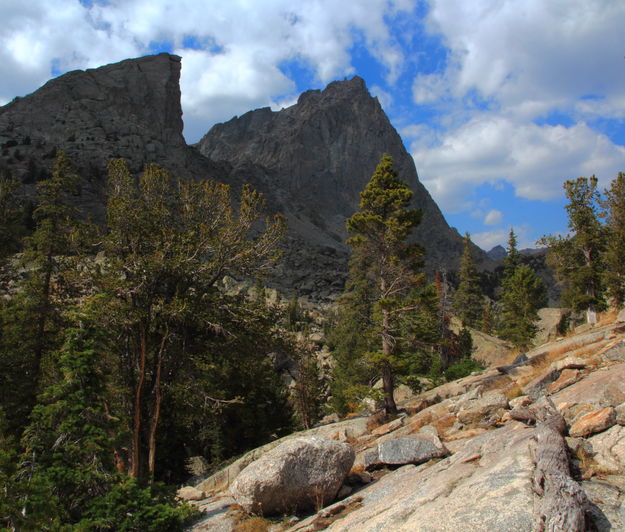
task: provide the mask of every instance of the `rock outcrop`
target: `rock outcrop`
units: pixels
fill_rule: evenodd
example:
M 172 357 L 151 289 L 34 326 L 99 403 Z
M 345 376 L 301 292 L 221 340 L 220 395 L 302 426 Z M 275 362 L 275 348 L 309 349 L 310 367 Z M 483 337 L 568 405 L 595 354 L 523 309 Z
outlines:
M 350 80 L 333 82 L 322 91 L 316 90 L 303 93 L 295 105 L 275 112 L 268 108 L 255 110 L 213 127 L 197 145 L 200 152 L 211 160 L 226 162 L 242 173 L 253 165 L 264 169 L 261 173 L 249 172 L 253 185 L 269 194 L 277 209 L 288 216 L 293 241 L 289 249 L 287 276 L 293 272 L 313 285 L 317 281 L 313 269 L 307 268 L 307 255 L 300 243 L 326 250 L 330 256 L 340 258 L 335 265 L 345 272 L 345 220 L 357 210 L 360 192 L 368 182 L 383 152 L 393 156 L 396 170 L 414 193 L 412 206 L 423 210 L 423 222 L 414 232 L 415 239 L 426 248 L 426 263 L 430 272 L 437 268 L 454 269 L 462 252 L 462 238 L 448 226 L 439 209 L 419 180 L 414 162 L 377 100 L 369 94 L 363 79 L 355 77 Z M 492 263 L 484 252 L 475 248 L 476 259 L 484 266 Z M 302 292 L 308 291 L 310 287 L 304 286 Z
M 270 211 L 286 214 L 289 224 L 284 264 L 277 272 L 275 286 L 317 299 L 327 298 L 342 291 L 347 267 L 345 221 L 357 208 L 360 194 L 384 152 L 391 153 L 400 176 L 414 191 L 413 206 L 424 210 L 423 220 L 414 237 L 426 247 L 426 268 L 454 270 L 462 250 L 462 238 L 448 226 L 437 206 L 418 179 L 414 163 L 376 98 L 371 97 L 362 78 L 333 82 L 324 90 L 303 92 L 296 105 L 278 112 L 260 108 L 226 123 L 215 125 L 196 147 L 188 146 L 182 135 L 183 126 L 179 82 L 182 58 L 167 54 L 139 58 L 84 71 L 73 71 L 51 80 L 35 92 L 0 108 L 0 170 L 15 174 L 24 182 L 27 195 L 34 196 L 35 182 L 49 174 L 56 151 L 60 149 L 71 155 L 82 177 L 82 193 L 75 201 L 96 219 L 102 219 L 106 162 L 112 157 L 125 157 L 134 172 L 140 172 L 146 163 L 157 163 L 181 178 L 212 178 L 231 184 L 235 192 L 246 182 L 265 193 Z M 474 255 L 483 266 L 492 267 L 494 263 L 476 246 Z
M 20 177 L 32 191 L 37 180 L 49 173 L 57 149 L 63 150 L 72 158 L 81 175 L 81 194 L 77 201 L 82 208 L 97 218 L 101 218 L 104 204 L 104 179 L 107 161 L 113 157 L 122 157 L 128 160 L 132 171 L 141 171 L 146 163 L 157 163 L 179 176 L 195 178 L 219 178 L 228 171 L 213 164 L 187 145 L 182 134 L 183 128 L 179 81 L 181 68 L 181 58 L 173 55 L 159 54 L 121 62 L 83 71 L 73 71 L 53 79 L 32 94 L 18 98 L 0 109 L 0 144 L 2 151 L 0 170 L 5 169 Z
M 429 390 L 398 405 L 406 411 L 399 417 L 380 426 L 346 433 L 345 427 L 354 420 L 319 427 L 352 446 L 357 456 L 347 481 L 350 489 L 341 490 L 345 498 L 307 517 L 294 518 L 276 526 L 290 532 L 330 531 L 335 532 L 413 531 L 508 530 L 527 532 L 538 530 L 625 530 L 625 415 L 625 364 L 612 356 L 625 338 L 625 329 L 619 321 L 531 349 L 503 375 L 496 367 Z M 195 526 L 194 532 L 231 529 L 228 510 L 234 501 L 225 490 L 195 504 L 208 510 L 206 519 Z M 577 371 L 576 379 L 559 382 L 562 387 L 552 393 L 535 383 L 554 382 L 568 371 Z M 445 450 L 416 457 L 416 450 Z M 527 387 L 537 395 L 518 395 Z M 428 439 L 435 445 L 426 449 L 422 442 Z
M 307 436 L 288 440 L 249 465 L 238 476 L 231 489 L 233 495 L 238 504 L 248 511 L 268 515 L 282 514 L 322 507 L 335 499 L 354 461 L 355 455 L 354 450 L 347 444 L 316 436 Z

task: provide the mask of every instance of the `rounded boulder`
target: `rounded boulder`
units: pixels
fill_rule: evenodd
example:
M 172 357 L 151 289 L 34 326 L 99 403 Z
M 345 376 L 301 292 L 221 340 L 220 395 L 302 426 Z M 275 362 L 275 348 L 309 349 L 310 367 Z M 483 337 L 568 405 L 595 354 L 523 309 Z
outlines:
M 231 488 L 231 492 L 237 503 L 248 511 L 266 515 L 293 512 L 323 507 L 334 500 L 355 460 L 354 450 L 347 444 L 333 440 L 316 436 L 290 438 L 245 468 L 237 477 Z

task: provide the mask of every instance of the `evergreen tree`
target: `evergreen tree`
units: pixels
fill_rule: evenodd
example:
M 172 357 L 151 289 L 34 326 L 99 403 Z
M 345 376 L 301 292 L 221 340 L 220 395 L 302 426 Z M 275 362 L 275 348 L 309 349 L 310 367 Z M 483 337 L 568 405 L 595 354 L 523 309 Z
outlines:
M 110 190 L 107 212 L 108 233 L 103 240 L 106 268 L 102 269 L 97 285 L 107 303 L 101 305 L 100 320 L 119 337 L 116 348 L 125 395 L 124 400 L 131 435 L 128 471 L 131 477 L 154 476 L 156 464 L 157 434 L 167 393 L 192 349 L 200 349 L 193 341 L 191 333 L 202 327 L 218 333 L 225 333 L 222 323 L 217 320 L 216 308 L 227 307 L 215 284 L 227 275 L 263 276 L 279 256 L 277 246 L 285 231 L 281 217 L 267 223 L 266 229 L 252 239 L 251 234 L 257 223 L 263 203 L 262 197 L 248 187 L 244 188 L 237 212 L 232 208 L 228 186 L 212 182 L 177 182 L 165 171 L 154 165 L 148 165 L 136 184 L 124 160 L 116 160 L 109 163 Z
M 525 348 L 529 346 L 538 329 L 534 324 L 538 319 L 538 310 L 546 304 L 546 293 L 543 283 L 531 267 L 520 263 L 520 256 L 516 248 L 516 236 L 511 229 L 508 244 L 508 253 L 504 263 L 504 276 L 502 280 L 502 288 L 501 305 L 502 309 L 501 320 L 498 330 L 499 337 L 509 341 L 518 347 Z
M 341 416 L 355 410 L 359 402 L 366 397 L 379 374 L 378 369 L 365 357 L 366 353 L 375 351 L 379 342 L 376 332 L 376 325 L 373 319 L 374 300 L 377 289 L 367 276 L 368 261 L 366 255 L 353 250 L 350 259 L 350 274 L 347 280 L 344 293 L 341 297 L 337 308 L 335 322 L 327 334 L 327 340 L 332 352 L 335 363 L 333 368 L 330 389 L 332 408 Z
M 604 271 L 603 254 L 605 247 L 605 231 L 600 222 L 598 207 L 599 197 L 597 189 L 597 179 L 593 176 L 589 178 L 581 178 L 564 182 L 565 193 L 569 201 L 566 207 L 571 234 L 566 237 L 545 236 L 538 243 L 549 246 L 548 262 L 556 271 L 559 277 L 566 282 L 563 298 L 564 302 L 575 310 L 586 312 L 587 322 L 592 324 L 596 323 L 596 312 L 605 308 L 604 291 L 602 276 Z
M 463 254 L 461 259 L 459 273 L 459 285 L 454 295 L 454 302 L 453 306 L 457 316 L 461 319 L 463 326 L 475 328 L 479 328 L 483 312 L 483 296 L 480 284 L 480 278 L 477 267 L 471 252 L 471 242 L 469 233 L 465 233 Z
M 32 413 L 22 441 L 27 451 L 26 459 L 22 463 L 22 474 L 26 475 L 33 481 L 49 486 L 63 522 L 78 522 L 91 500 L 106 493 L 114 479 L 112 444 L 110 436 L 111 422 L 104 408 L 105 395 L 103 359 L 98 349 L 97 330 L 90 328 L 68 328 L 65 333 L 66 339 L 58 358 L 58 381 L 45 389 Z
M 509 234 L 508 245 L 506 256 L 503 261 L 504 265 L 503 284 L 505 284 L 506 280 L 512 277 L 517 268 L 521 265 L 521 256 L 517 248 L 517 242 L 516 235 L 511 227 Z
M 512 276 L 507 281 L 502 298 L 502 317 L 499 332 L 500 337 L 511 342 L 516 346 L 527 349 L 538 330 L 535 324 L 539 317 L 537 311 L 546 304 L 546 293 L 543 283 L 530 266 L 526 265 L 518 266 Z
M 403 314 L 414 311 L 418 307 L 418 303 L 406 301 L 411 289 L 423 282 L 423 276 L 417 272 L 421 265 L 423 252 L 419 246 L 407 243 L 408 238 L 421 219 L 421 211 L 409 208 L 412 192 L 397 176 L 391 156 L 384 154 L 370 181 L 361 193 L 360 210 L 347 220 L 347 230 L 352 235 L 348 241 L 354 252 L 362 254 L 364 267 L 361 271 L 350 271 L 350 275 L 357 275 L 371 284 L 373 315 L 375 319 L 382 348 L 369 354 L 371 360 L 379 369 L 382 375 L 386 413 L 395 414 L 397 410 L 393 396 L 394 382 L 393 366 L 398 362 L 399 319 Z
M 602 204 L 607 211 L 606 228 L 606 237 L 609 244 L 605 250 L 605 283 L 608 295 L 617 308 L 622 307 L 625 302 L 625 186 L 625 173 L 619 172 L 617 178 L 613 180 L 609 189 L 605 191 L 605 200 Z
M 313 346 L 308 342 L 301 340 L 296 344 L 296 382 L 293 390 L 294 408 L 296 416 L 302 428 L 308 430 L 321 418 L 321 401 L 323 386 L 318 365 Z
M 0 267 L 9 255 L 18 252 L 22 244 L 22 239 L 25 235 L 26 230 L 24 222 L 24 211 L 22 203 L 18 196 L 17 192 L 19 185 L 19 181 L 15 178 L 0 172 Z
M 70 257 L 77 252 L 81 224 L 77 220 L 78 212 L 72 205 L 73 196 L 78 192 L 78 178 L 69 159 L 63 152 L 59 152 L 53 168 L 52 176 L 37 184 L 38 202 L 33 214 L 36 226 L 32 235 L 25 240 L 25 250 L 22 260 L 28 275 L 20 283 L 18 292 L 11 300 L 0 303 L 0 404 L 4 405 L 9 427 L 13 434 L 19 435 L 35 402 L 37 393 L 41 390 L 54 367 L 54 361 L 50 360 L 51 354 L 56 352 L 62 342 L 62 305 L 67 300 L 71 283 L 76 270 Z

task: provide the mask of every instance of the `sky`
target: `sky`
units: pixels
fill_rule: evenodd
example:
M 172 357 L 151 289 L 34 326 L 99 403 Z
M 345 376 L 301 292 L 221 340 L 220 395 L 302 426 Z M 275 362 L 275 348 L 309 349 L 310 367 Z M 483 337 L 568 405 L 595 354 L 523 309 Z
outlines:
M 181 88 L 186 140 L 195 143 L 213 125 L 259 107 L 270 106 L 276 110 L 294 104 L 301 91 L 324 88 L 331 81 L 360 75 L 377 98 L 414 158 L 419 176 L 450 224 L 485 249 L 506 244 L 510 228 L 517 233 L 520 247 L 535 247 L 535 241 L 545 234 L 567 233 L 567 224 L 562 184 L 565 180 L 596 175 L 603 190 L 625 165 L 625 0 L 297 0 L 28 0 L 1 0 L 0 13 L 0 105 L 34 91 L 50 78 L 71 70 L 92 68 L 129 58 L 165 51 L 182 56 Z

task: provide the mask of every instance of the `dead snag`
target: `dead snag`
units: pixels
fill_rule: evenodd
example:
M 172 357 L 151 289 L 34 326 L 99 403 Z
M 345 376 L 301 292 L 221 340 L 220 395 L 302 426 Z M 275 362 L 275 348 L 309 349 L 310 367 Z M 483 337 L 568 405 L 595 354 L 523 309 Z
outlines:
M 534 477 L 534 489 L 541 498 L 536 517 L 535 530 L 539 532 L 582 532 L 586 529 L 585 524 L 585 512 L 584 508 L 587 500 L 585 493 L 579 484 L 571 478 L 566 443 L 564 436 L 567 427 L 564 420 L 551 401 L 547 398 L 547 405 L 534 409 L 536 422 L 536 467 Z

